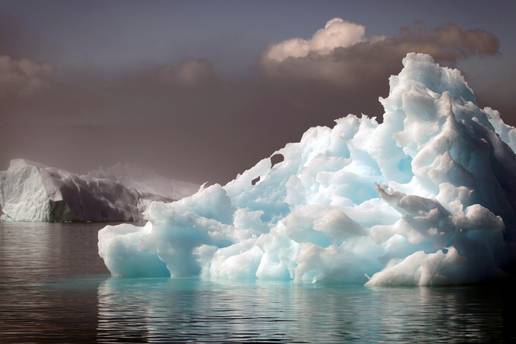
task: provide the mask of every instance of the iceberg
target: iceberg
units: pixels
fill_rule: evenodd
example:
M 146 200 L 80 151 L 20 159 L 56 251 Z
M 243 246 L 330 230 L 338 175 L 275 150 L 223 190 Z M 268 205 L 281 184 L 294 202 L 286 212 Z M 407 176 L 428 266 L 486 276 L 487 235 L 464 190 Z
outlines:
M 142 194 L 155 195 L 162 197 L 164 199 L 170 199 L 177 200 L 195 193 L 199 188 L 198 184 L 175 179 L 171 179 L 160 175 L 150 169 L 132 164 L 118 163 L 108 167 L 101 167 L 88 173 L 89 176 L 99 178 L 110 179 L 120 183 L 129 188 L 137 190 Z
M 20 221 L 43 222 L 90 221 L 136 221 L 141 220 L 143 211 L 150 202 L 155 200 L 168 201 L 173 200 L 162 196 L 140 192 L 133 188 L 127 187 L 117 181 L 104 178 L 97 178 L 86 175 L 79 175 L 31 161 L 20 159 L 13 159 L 6 171 L 0 171 L 0 220 L 16 222 Z
M 506 278 L 514 267 L 516 231 L 516 161 L 515 154 L 516 130 L 504 123 L 496 110 L 476 106 L 474 94 L 459 70 L 440 66 L 428 54 L 409 53 L 404 59 L 402 72 L 389 78 L 389 97 L 379 99 L 385 110 L 382 123 L 371 117 L 348 115 L 336 120 L 334 127 L 314 127 L 307 130 L 299 142 L 289 143 L 224 185 L 203 186 L 193 195 L 171 203 L 152 202 L 145 214 L 148 223 L 142 227 L 126 224 L 104 227 L 98 234 L 98 251 L 113 276 L 169 276 L 173 278 L 196 276 L 213 280 L 276 280 L 300 283 L 352 283 L 370 286 L 412 286 L 478 283 Z

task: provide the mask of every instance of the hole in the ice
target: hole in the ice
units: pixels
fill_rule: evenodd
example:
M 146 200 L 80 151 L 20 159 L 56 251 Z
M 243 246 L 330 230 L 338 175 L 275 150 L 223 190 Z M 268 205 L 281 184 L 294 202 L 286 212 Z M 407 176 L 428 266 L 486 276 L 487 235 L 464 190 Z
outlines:
M 255 178 L 251 181 L 252 185 L 256 185 L 256 182 L 257 184 L 260 180 L 260 176 L 259 176 Z
M 277 153 L 270 157 L 272 167 L 279 163 L 284 161 L 284 156 L 281 154 Z

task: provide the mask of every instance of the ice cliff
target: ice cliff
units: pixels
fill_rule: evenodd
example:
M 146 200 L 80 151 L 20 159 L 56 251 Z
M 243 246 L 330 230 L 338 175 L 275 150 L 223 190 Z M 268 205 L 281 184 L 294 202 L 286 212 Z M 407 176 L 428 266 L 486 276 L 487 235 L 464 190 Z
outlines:
M 53 222 L 76 221 L 134 221 L 139 220 L 146 206 L 151 200 L 172 200 L 161 196 L 140 192 L 133 188 L 127 187 L 117 181 L 104 178 L 97 178 L 86 175 L 78 175 L 37 163 L 21 159 L 15 159 L 10 162 L 9 168 L 5 171 L 0 171 L 0 221 L 30 221 Z
M 314 127 L 306 131 L 299 142 L 288 144 L 243 173 L 227 184 L 204 187 L 194 195 L 172 203 L 153 202 L 146 212 L 148 222 L 143 228 L 127 224 L 106 227 L 99 232 L 99 253 L 114 276 L 198 276 L 209 279 L 245 280 L 289 280 L 312 283 L 364 283 L 369 286 L 464 284 L 504 278 L 513 267 L 516 235 L 516 130 L 504 123 L 497 112 L 489 108 L 481 109 L 475 103 L 474 94 L 458 70 L 438 66 L 429 55 L 410 53 L 403 60 L 403 70 L 396 76 L 391 76 L 389 97 L 380 99 L 385 111 L 381 125 L 376 119 L 351 115 L 338 119 L 334 127 Z M 273 165 L 272 160 L 283 160 Z

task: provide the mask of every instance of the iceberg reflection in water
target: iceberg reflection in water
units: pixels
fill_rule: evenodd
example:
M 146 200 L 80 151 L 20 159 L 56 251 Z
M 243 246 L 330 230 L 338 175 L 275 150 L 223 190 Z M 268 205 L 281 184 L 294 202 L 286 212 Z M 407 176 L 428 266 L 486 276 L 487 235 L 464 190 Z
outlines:
M 513 337 L 507 318 L 510 305 L 504 303 L 498 289 L 472 287 L 450 288 L 412 288 L 372 289 L 359 286 L 303 286 L 286 283 L 255 283 L 223 284 L 193 279 L 113 279 L 104 280 L 98 287 L 98 310 L 97 341 L 102 342 L 120 341 L 167 342 L 175 341 L 238 342 L 249 340 L 255 342 L 369 342 L 390 341 L 402 343 L 425 342 L 482 342 L 499 341 Z
M 399 288 L 381 289 L 358 286 L 298 285 L 291 283 L 218 283 L 194 279 L 126 279 L 108 278 L 108 273 L 96 251 L 98 224 L 0 224 L 0 343 L 47 343 L 178 342 L 241 342 L 247 339 L 254 342 L 390 342 L 408 343 L 421 342 L 498 342 L 516 339 L 512 318 L 515 307 L 514 285 L 450 288 Z

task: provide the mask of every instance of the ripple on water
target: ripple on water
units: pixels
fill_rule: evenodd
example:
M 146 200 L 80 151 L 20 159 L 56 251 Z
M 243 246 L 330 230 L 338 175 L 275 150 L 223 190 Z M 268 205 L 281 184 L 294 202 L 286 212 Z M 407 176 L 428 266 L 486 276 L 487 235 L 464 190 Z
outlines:
M 161 279 L 110 279 L 97 253 L 96 234 L 101 225 L 56 224 L 18 225 L 0 225 L 0 342 L 93 343 L 147 342 L 152 343 L 193 342 L 268 342 L 295 343 L 390 342 L 403 343 L 426 342 L 436 343 L 499 342 L 515 339 L 511 315 L 515 307 L 511 288 L 492 287 L 368 289 L 360 286 L 348 287 L 326 286 L 301 286 L 284 283 L 216 283 L 190 279 L 179 280 Z

